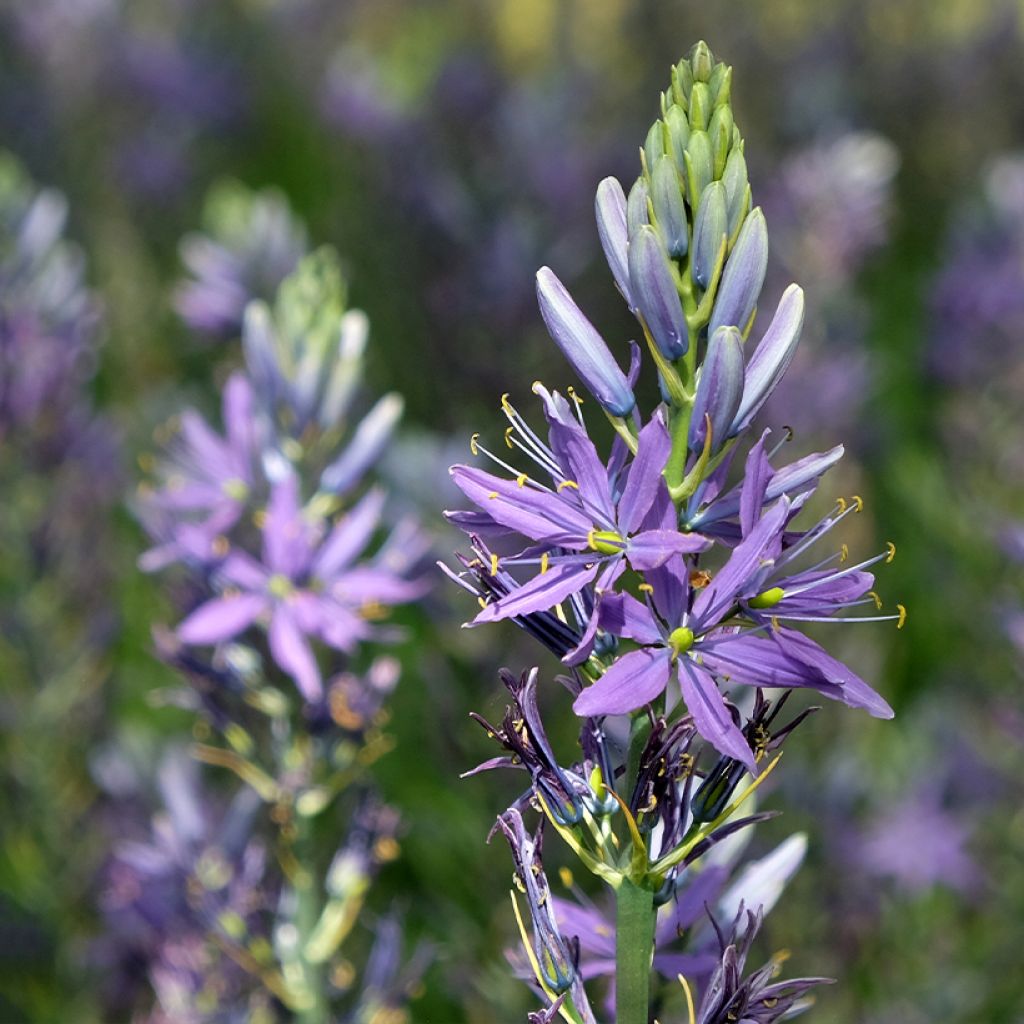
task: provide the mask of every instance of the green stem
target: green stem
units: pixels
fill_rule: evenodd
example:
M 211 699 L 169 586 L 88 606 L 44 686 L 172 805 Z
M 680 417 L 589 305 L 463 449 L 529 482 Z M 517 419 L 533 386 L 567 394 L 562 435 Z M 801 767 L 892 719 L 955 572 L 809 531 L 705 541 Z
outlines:
M 295 923 L 299 933 L 299 956 L 302 969 L 305 1004 L 296 1014 L 296 1019 L 302 1024 L 329 1024 L 329 1009 L 325 997 L 325 984 L 323 964 L 311 961 L 306 954 L 306 948 L 317 926 L 321 912 L 320 890 L 314 870 L 312 831 L 312 819 L 297 814 L 296 823 L 298 833 L 296 837 L 295 852 L 301 868 L 300 877 L 296 879 L 297 902 Z
M 652 891 L 637 886 L 626 877 L 616 891 L 616 1024 L 648 1024 L 651 965 L 653 953 L 655 914 Z

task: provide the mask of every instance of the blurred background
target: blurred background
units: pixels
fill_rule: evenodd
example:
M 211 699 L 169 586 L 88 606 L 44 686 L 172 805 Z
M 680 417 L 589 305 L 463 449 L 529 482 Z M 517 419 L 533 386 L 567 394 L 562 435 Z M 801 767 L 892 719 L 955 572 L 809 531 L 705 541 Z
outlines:
M 369 386 L 405 394 L 403 434 L 385 464 L 390 485 L 435 535 L 438 558 L 455 545 L 439 514 L 454 503 L 446 472 L 476 430 L 493 430 L 502 391 L 527 409 L 531 381 L 572 382 L 535 309 L 533 273 L 550 264 L 620 352 L 631 323 L 602 260 L 592 215 L 595 184 L 610 173 L 629 183 L 671 65 L 700 37 L 734 67 L 733 103 L 772 247 L 766 303 L 797 279 L 809 295 L 803 348 L 767 418 L 793 427 L 801 452 L 843 442 L 849 455 L 828 487 L 867 502 L 846 540 L 862 551 L 893 541 L 899 554 L 879 579 L 883 598 L 908 606 L 906 629 L 867 625 L 837 638 L 843 653 L 897 708 L 892 724 L 827 707 L 792 741 L 767 803 L 784 810 L 753 842 L 763 852 L 797 827 L 809 832 L 809 858 L 759 939 L 765 950 L 789 949 L 793 973 L 839 977 L 810 1016 L 839 1024 L 1009 1024 L 1024 1020 L 1024 703 L 1024 357 L 1024 6 L 1017 0 L 778 0 L 772 3 L 627 0 L 6 0 L 0 17 L 0 217 L 6 224 L 33 189 L 45 189 L 36 238 L 66 237 L 59 267 L 29 279 L 7 234 L 0 246 L 0 1020 L 147 1020 L 145 944 L 110 907 L 110 862 L 119 841 L 145 833 L 157 804 L 154 764 L 189 737 L 190 717 L 156 699 L 175 677 L 153 654 L 152 628 L 177 621 L 172 595 L 135 565 L 147 542 L 128 508 L 162 423 L 188 403 L 214 414 L 220 386 L 237 361 L 240 304 L 272 292 L 303 249 L 328 242 L 340 251 L 353 305 L 370 315 Z M 490 754 L 468 711 L 499 717 L 504 700 L 495 670 L 537 658 L 518 636 L 459 630 L 473 608 L 439 577 L 431 597 L 401 618 L 409 630 L 389 729 L 396 747 L 374 767 L 386 800 L 402 814 L 401 856 L 384 868 L 376 892 L 404 907 L 407 947 L 426 940 L 436 951 L 410 1019 L 427 1022 L 522 1020 L 532 1004 L 503 958 L 513 938 L 507 852 L 484 842 L 495 815 L 519 792 L 515 778 L 457 776 Z M 203 293 L 202 236 L 228 253 L 229 288 Z

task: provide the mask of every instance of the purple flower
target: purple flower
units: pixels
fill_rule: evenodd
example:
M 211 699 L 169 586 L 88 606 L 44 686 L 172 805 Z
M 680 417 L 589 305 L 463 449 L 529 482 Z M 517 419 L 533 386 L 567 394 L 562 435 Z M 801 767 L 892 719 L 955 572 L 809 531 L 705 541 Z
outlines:
M 886 552 L 858 565 L 828 570 L 819 567 L 776 580 L 774 576 L 833 526 L 846 511 L 827 518 L 783 551 L 792 502 L 783 495 L 761 516 L 766 485 L 763 439 L 749 461 L 744 491 L 748 513 L 743 538 L 721 570 L 691 598 L 693 588 L 681 556 L 646 574 L 649 590 L 645 604 L 628 594 L 609 595 L 601 604 L 600 627 L 642 645 L 614 662 L 598 680 L 578 697 L 574 707 L 580 715 L 622 714 L 658 698 L 674 674 L 700 734 L 719 751 L 738 760 L 756 773 L 756 761 L 733 713 L 717 687 L 716 677 L 752 686 L 809 687 L 880 717 L 892 717 L 891 708 L 861 679 L 804 635 L 781 625 L 782 620 L 818 621 L 865 600 L 874 579 L 863 569 L 889 556 Z
M 629 466 L 620 492 L 614 494 L 607 469 L 581 424 L 572 419 L 566 402 L 556 393 L 547 398 L 550 448 L 531 433 L 525 436 L 539 464 L 552 476 L 553 487 L 521 474 L 511 481 L 468 466 L 452 467 L 452 479 L 496 527 L 531 540 L 538 546 L 492 564 L 494 574 L 500 564 L 538 566 L 540 570 L 531 580 L 482 610 L 473 623 L 496 621 L 548 609 L 593 583 L 597 594 L 607 591 L 628 565 L 637 571 L 659 566 L 676 553 L 703 551 L 709 544 L 701 535 L 680 533 L 659 513 L 669 502 L 662 474 L 671 447 L 666 427 L 659 417 L 652 418 L 639 434 L 637 454 Z M 583 647 L 574 654 L 576 661 L 587 657 L 597 625 L 596 613 L 587 624 Z
M 238 372 L 229 378 L 224 390 L 222 413 L 225 430 L 224 437 L 217 434 L 195 410 L 186 410 L 182 415 L 178 433 L 168 446 L 167 458 L 156 467 L 162 485 L 157 491 L 145 490 L 143 501 L 157 509 L 184 514 L 200 513 L 216 522 L 220 531 L 227 529 L 241 516 L 253 489 L 258 458 L 262 447 L 255 415 L 252 389 L 247 379 Z
M 368 564 L 353 564 L 366 548 L 378 526 L 384 495 L 372 490 L 324 536 L 306 517 L 300 504 L 297 477 L 290 474 L 273 486 L 263 531 L 262 562 L 241 551 L 232 552 L 218 569 L 218 578 L 226 592 L 201 604 L 178 626 L 178 637 L 187 644 L 218 644 L 234 638 L 258 620 L 266 620 L 270 651 L 277 664 L 290 675 L 308 702 L 318 702 L 322 697 L 321 673 L 309 638 L 314 637 L 333 648 L 347 653 L 375 632 L 369 621 L 381 606 L 412 600 L 422 588 L 387 569 L 380 558 Z

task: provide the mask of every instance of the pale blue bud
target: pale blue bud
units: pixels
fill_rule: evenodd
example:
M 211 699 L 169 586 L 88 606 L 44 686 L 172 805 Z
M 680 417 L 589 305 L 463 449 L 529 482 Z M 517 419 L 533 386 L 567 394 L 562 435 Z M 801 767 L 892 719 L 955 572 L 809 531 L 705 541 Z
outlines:
M 579 308 L 555 274 L 546 266 L 538 271 L 536 278 L 537 295 L 542 317 L 551 336 L 587 388 L 602 406 L 615 416 L 627 416 L 636 404 L 633 392 L 603 339 Z
M 689 429 L 688 444 L 691 450 L 698 451 L 704 447 L 707 426 L 710 419 L 712 444 L 711 449 L 712 455 L 720 450 L 728 436 L 728 430 L 734 419 L 743 394 L 744 368 L 742 337 L 738 329 L 732 326 L 719 328 L 710 337 L 705 358 L 700 371 Z
M 688 223 L 679 179 L 672 157 L 666 154 L 658 158 L 653 170 L 651 196 L 655 218 L 668 252 L 673 258 L 680 259 L 685 256 L 688 248 Z
M 645 225 L 631 239 L 629 250 L 630 287 L 638 312 L 642 317 L 659 351 L 668 361 L 675 361 L 686 353 L 689 342 L 686 322 L 679 295 L 660 238 L 652 227 Z
M 768 247 L 767 229 L 761 208 L 756 208 L 747 216 L 723 273 L 709 327 L 710 333 L 720 326 L 738 326 L 741 330 L 745 329 L 754 310 L 764 279 L 767 265 Z
M 603 251 L 616 283 L 628 305 L 632 308 L 633 304 L 629 287 L 628 256 L 628 240 L 626 198 L 621 185 L 615 177 L 609 177 L 602 180 L 598 187 L 595 199 L 595 211 L 599 236 Z
M 707 288 L 713 275 L 716 259 L 724 237 L 727 233 L 727 217 L 725 188 L 721 182 L 713 182 L 703 192 L 695 221 L 693 251 L 691 270 L 695 282 L 703 289 Z

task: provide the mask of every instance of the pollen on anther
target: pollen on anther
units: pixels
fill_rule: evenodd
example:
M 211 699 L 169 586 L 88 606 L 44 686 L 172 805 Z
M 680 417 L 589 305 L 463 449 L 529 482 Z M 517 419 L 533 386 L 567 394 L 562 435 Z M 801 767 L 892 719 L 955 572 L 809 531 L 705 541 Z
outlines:
M 896 547 L 893 542 L 889 541 L 886 545 L 888 552 L 887 556 L 885 560 L 887 564 L 891 563 L 895 557 L 896 553 Z
M 497 575 L 499 560 L 498 555 L 492 552 L 490 559 L 490 567 L 491 575 L 493 576 Z
M 475 456 L 479 455 L 478 442 L 480 435 L 479 433 L 474 433 L 470 439 L 470 445 L 471 453 Z
M 478 596 L 478 602 L 479 606 L 483 609 L 487 608 L 488 602 L 482 596 Z
M 883 605 L 882 599 L 880 597 L 874 590 L 868 592 L 868 596 L 872 598 L 875 604 L 877 610 L 881 610 Z
M 574 387 L 570 385 L 566 389 L 568 394 L 573 400 L 575 402 L 579 404 L 583 404 L 584 400 L 579 396 Z
M 845 512 L 848 506 L 846 499 L 840 496 L 836 499 L 839 515 Z
M 571 488 L 579 491 L 579 485 L 574 481 L 566 479 L 562 481 L 557 485 L 556 490 L 560 492 L 564 488 Z
M 499 494 L 498 491 L 492 491 L 487 495 L 488 499 L 492 500 L 498 498 Z
M 779 620 L 778 616 L 772 616 L 770 621 L 773 628 L 776 632 L 781 630 L 780 620 Z
M 528 478 L 528 474 L 522 472 L 516 479 L 517 486 L 521 488 L 524 486 Z
M 897 608 L 898 612 L 897 629 L 902 629 L 904 626 L 906 621 L 907 613 L 905 606 L 898 603 Z
M 864 505 L 864 501 L 861 496 L 857 495 L 853 495 L 851 499 L 855 506 L 856 512 L 859 513 L 863 511 Z
M 506 445 L 510 450 L 514 448 L 511 438 L 515 428 L 511 425 L 505 429 L 504 437 Z
M 653 594 L 653 586 L 647 583 L 640 583 L 638 588 L 641 592 Z
M 541 557 L 540 566 L 540 573 L 543 574 L 547 572 L 549 567 L 549 552 L 544 552 Z
M 849 554 L 849 549 L 847 543 L 842 543 L 840 551 L 840 562 L 842 563 L 848 560 Z
M 514 410 L 509 401 L 509 393 L 507 392 L 502 394 L 500 403 L 503 411 L 507 413 L 514 412 Z

